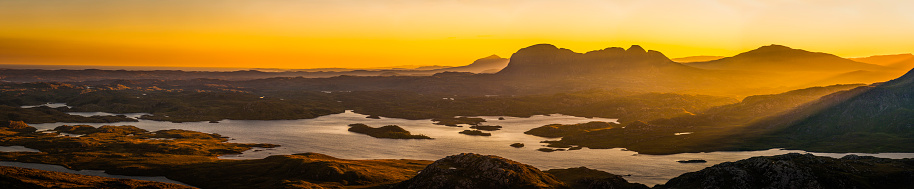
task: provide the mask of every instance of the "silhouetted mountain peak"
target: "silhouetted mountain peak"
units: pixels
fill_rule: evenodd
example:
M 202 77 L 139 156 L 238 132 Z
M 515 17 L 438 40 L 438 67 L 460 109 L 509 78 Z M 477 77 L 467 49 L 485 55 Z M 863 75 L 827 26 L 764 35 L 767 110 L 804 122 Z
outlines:
M 669 58 L 667 57 L 662 53 L 658 51 L 652 50 L 648 50 L 647 52 L 647 56 L 653 58 L 658 58 L 663 57 L 661 58 L 669 60 Z
M 741 53 L 731 57 L 705 62 L 688 63 L 687 65 L 704 69 L 741 70 L 782 72 L 799 71 L 834 71 L 879 70 L 885 68 L 880 66 L 858 62 L 836 56 L 832 54 L 796 49 L 781 45 L 772 44 L 772 45 L 763 46 L 753 50 Z
M 772 45 L 768 45 L 757 48 L 756 50 L 792 50 L 794 49 L 783 45 L 774 44 L 770 44 Z
M 504 59 L 499 56 L 494 54 L 480 59 L 478 60 L 489 59 Z
M 780 56 L 790 55 L 799 56 L 816 54 L 827 55 L 831 55 L 824 53 L 815 53 L 800 49 L 796 49 L 781 45 L 772 44 L 772 45 L 763 46 L 753 50 L 747 52 L 741 53 L 737 56 Z
M 521 76 L 526 78 L 533 77 L 541 78 L 554 77 L 575 77 L 579 78 L 587 76 L 600 77 L 608 77 L 604 74 L 611 71 L 615 73 L 612 77 L 623 77 L 635 75 L 644 76 L 657 73 L 659 68 L 670 69 L 675 69 L 679 71 L 694 71 L 689 68 L 673 62 L 659 51 L 648 51 L 638 45 L 633 45 L 627 49 L 613 47 L 582 53 L 577 53 L 567 49 L 559 48 L 549 44 L 538 44 L 521 49 L 513 54 L 507 67 L 498 73 L 502 75 L 508 75 Z
M 541 51 L 558 50 L 559 48 L 551 44 L 537 44 L 535 45 L 534 45 L 520 49 L 518 52 L 525 51 Z
M 645 49 L 638 45 L 632 45 L 628 50 L 627 48 L 626 53 L 630 53 L 628 54 L 635 53 L 646 53 L 647 51 Z

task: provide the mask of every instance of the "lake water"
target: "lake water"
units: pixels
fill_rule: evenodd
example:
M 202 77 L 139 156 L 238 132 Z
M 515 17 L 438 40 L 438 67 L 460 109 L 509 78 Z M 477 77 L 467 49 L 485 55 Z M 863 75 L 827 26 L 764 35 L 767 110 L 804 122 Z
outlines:
M 176 123 L 145 120 L 111 124 L 86 124 L 95 126 L 108 125 L 132 125 L 151 131 L 170 129 L 182 129 L 221 134 L 231 138 L 231 142 L 250 143 L 269 143 L 283 145 L 277 148 L 251 150 L 239 155 L 223 156 L 227 159 L 239 159 L 262 158 L 272 155 L 283 155 L 308 152 L 314 152 L 347 159 L 412 159 L 435 160 L 452 155 L 466 152 L 500 156 L 543 169 L 567 168 L 583 166 L 625 176 L 626 180 L 650 185 L 661 184 L 674 177 L 687 172 L 697 171 L 719 163 L 744 159 L 756 156 L 769 156 L 790 153 L 807 153 L 803 151 L 775 149 L 756 151 L 688 153 L 668 155 L 644 155 L 621 149 L 587 149 L 571 151 L 541 152 L 535 150 L 545 145 L 539 141 L 548 140 L 555 140 L 523 134 L 526 130 L 549 124 L 571 124 L 595 121 L 613 122 L 615 119 L 577 117 L 562 115 L 540 115 L 527 118 L 507 117 L 503 120 L 498 120 L 499 116 L 480 116 L 488 121 L 483 125 L 498 125 L 503 126 L 502 130 L 489 131 L 493 136 L 470 136 L 457 133 L 469 127 L 451 127 L 433 124 L 431 120 L 411 120 L 391 118 L 369 119 L 364 115 L 347 111 L 344 113 L 324 116 L 312 119 L 259 121 L 251 120 L 224 120 L 219 123 L 197 122 Z M 348 125 L 354 123 L 363 123 L 373 127 L 388 125 L 398 125 L 414 134 L 422 134 L 436 139 L 430 140 L 379 139 L 365 135 L 347 131 Z M 914 157 L 913 153 L 885 153 L 881 154 L 858 154 L 890 158 L 909 158 Z M 38 129 L 49 129 L 69 123 L 32 124 Z M 678 163 L 677 160 L 690 160 L 703 159 L 708 163 Z M 820 153 L 812 153 L 819 156 L 841 157 L 848 154 Z M 95 115 L 110 115 L 106 113 L 90 113 L 84 112 L 75 114 L 88 116 Z M 524 143 L 527 147 L 519 148 L 509 147 L 513 143 Z M 129 114 L 128 117 L 137 117 L 143 114 Z
M 0 152 L 40 152 L 40 151 L 35 149 L 27 148 L 23 146 L 0 146 Z
M 63 103 L 47 103 L 45 104 L 37 105 L 21 106 L 21 108 L 30 108 L 42 106 L 46 106 L 51 108 L 66 107 L 70 107 Z

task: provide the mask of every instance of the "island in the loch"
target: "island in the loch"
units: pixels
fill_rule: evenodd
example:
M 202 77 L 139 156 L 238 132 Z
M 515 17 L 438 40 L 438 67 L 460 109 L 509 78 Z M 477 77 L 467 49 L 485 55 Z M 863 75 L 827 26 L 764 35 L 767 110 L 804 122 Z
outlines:
M 476 136 L 490 136 L 493 134 L 489 133 L 483 132 L 479 130 L 464 130 L 459 132 L 460 134 Z
M 354 124 L 350 124 L 348 131 L 358 133 L 365 134 L 377 138 L 400 139 L 431 139 L 433 138 L 423 135 L 413 135 L 408 131 L 396 125 L 391 125 L 383 126 L 378 128 L 374 128 L 364 124 L 360 123 L 356 123 Z

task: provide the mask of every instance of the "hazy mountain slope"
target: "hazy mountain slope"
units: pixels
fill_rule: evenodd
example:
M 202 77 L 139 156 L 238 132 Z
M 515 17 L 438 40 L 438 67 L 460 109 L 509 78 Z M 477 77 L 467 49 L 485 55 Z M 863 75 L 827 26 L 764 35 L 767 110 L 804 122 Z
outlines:
M 508 59 L 500 57 L 496 55 L 492 55 L 487 57 L 482 58 L 475 61 L 470 65 L 455 67 L 439 69 L 432 70 L 438 72 L 461 72 L 484 73 L 494 73 L 500 71 L 508 65 L 509 61 Z
M 639 121 L 625 123 L 618 128 L 608 129 L 596 129 L 586 132 L 581 132 L 564 136 L 559 143 L 567 145 L 577 145 L 592 148 L 626 148 L 644 154 L 663 154 L 745 149 L 738 145 L 746 139 L 755 135 L 747 134 L 755 131 L 745 129 L 746 125 L 760 118 L 781 113 L 834 92 L 849 89 L 860 85 L 836 85 L 825 87 L 817 87 L 792 91 L 778 94 L 750 96 L 745 98 L 742 102 L 710 108 L 692 115 L 684 115 L 666 119 L 658 119 L 647 122 Z
M 885 82 L 899 77 L 905 74 L 905 72 L 887 71 L 873 71 L 859 70 L 857 71 L 847 72 L 838 74 L 806 84 L 805 86 L 822 86 L 837 83 L 848 84 L 853 83 L 870 84 L 874 83 Z
M 807 51 L 799 49 L 795 49 L 779 45 L 770 45 L 761 47 L 757 49 L 739 54 L 735 56 L 707 62 L 688 63 L 687 65 L 698 68 L 720 70 L 747 70 L 773 72 L 814 71 L 829 71 L 846 72 L 860 70 L 881 70 L 886 68 L 881 66 L 853 61 L 836 56 L 831 54 Z
M 871 87 L 863 87 L 850 91 L 829 95 L 817 101 L 812 102 L 787 113 L 753 124 L 752 127 L 759 129 L 775 129 L 770 133 L 761 138 L 756 144 L 778 144 L 785 147 L 798 148 L 821 151 L 837 151 L 884 152 L 890 151 L 905 152 L 914 151 L 914 146 L 907 145 L 914 141 L 914 83 L 914 70 L 899 78 Z
M 860 62 L 879 65 L 888 67 L 900 72 L 904 72 L 908 70 L 914 69 L 914 55 L 909 53 L 907 54 L 885 55 L 881 55 L 859 58 L 849 58 L 852 60 Z
M 914 55 L 909 53 L 905 54 L 885 55 L 878 55 L 866 57 L 856 58 L 848 58 L 851 60 L 865 63 L 885 66 L 889 66 L 895 63 L 911 59 L 914 59 Z
M 704 62 L 722 59 L 726 57 L 724 56 L 688 56 L 690 57 L 672 58 L 671 60 L 678 63 L 685 63 Z

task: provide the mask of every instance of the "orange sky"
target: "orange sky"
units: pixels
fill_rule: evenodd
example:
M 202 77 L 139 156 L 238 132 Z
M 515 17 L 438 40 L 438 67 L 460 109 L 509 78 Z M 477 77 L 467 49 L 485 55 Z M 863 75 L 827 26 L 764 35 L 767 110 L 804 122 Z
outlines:
M 548 43 L 581 52 L 615 46 L 627 47 L 634 44 L 661 51 L 670 57 L 701 55 L 718 55 L 729 56 L 765 45 L 776 44 L 850 57 L 914 52 L 914 18 L 914 1 L 791 0 L 699 0 L 695 1 L 579 0 L 444 0 L 430 1 L 408 0 L 385 1 L 377 0 L 226 0 L 214 1 L 192 0 L 134 0 L 130 1 L 86 0 L 0 0 L 0 64 L 84 64 L 88 65 L 283 68 L 351 67 L 358 68 L 403 65 L 465 65 L 476 59 L 493 54 L 507 57 L 520 48 L 539 43 Z

